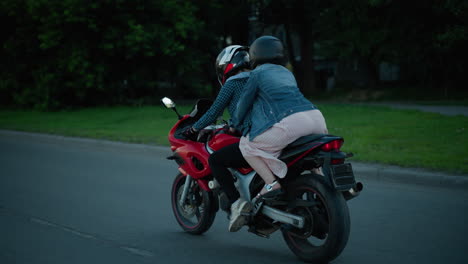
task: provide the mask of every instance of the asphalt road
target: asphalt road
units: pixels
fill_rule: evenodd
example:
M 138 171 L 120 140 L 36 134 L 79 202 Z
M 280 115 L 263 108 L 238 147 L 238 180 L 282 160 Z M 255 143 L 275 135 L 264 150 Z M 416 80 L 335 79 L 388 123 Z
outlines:
M 4 133 L 0 133 L 0 263 L 191 263 L 301 263 L 287 248 L 279 233 L 266 240 L 249 233 L 244 229 L 236 233 L 228 233 L 225 213 L 219 213 L 213 227 L 202 236 L 191 236 L 181 231 L 172 214 L 170 203 L 170 188 L 176 172 L 176 165 L 164 159 L 170 152 L 164 148 L 94 141 Z M 349 203 L 351 215 L 351 235 L 346 250 L 332 263 L 426 263 L 468 263 L 466 252 L 468 248 L 468 192 L 438 187 L 407 185 L 366 180 L 364 194 Z

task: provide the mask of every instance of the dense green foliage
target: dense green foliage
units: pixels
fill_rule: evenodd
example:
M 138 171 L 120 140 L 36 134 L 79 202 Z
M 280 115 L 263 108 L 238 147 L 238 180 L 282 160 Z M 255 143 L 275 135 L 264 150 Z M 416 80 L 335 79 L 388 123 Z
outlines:
M 206 93 L 211 81 L 205 66 L 210 61 L 210 73 L 214 75 L 211 62 L 223 43 L 217 41 L 222 35 L 222 22 L 217 26 L 210 25 L 205 17 L 221 10 L 222 6 L 213 1 L 198 1 L 194 4 L 190 1 L 168 0 L 107 0 L 99 1 L 77 0 L 5 0 L 0 3 L 0 16 L 3 17 L 0 55 L 2 59 L 0 66 L 0 83 L 1 103 L 45 109 L 53 109 L 71 106 L 84 106 L 114 103 L 126 103 L 154 98 L 163 92 L 183 96 L 191 96 Z
M 138 104 L 155 102 L 162 94 L 188 98 L 214 95 L 217 86 L 213 65 L 217 53 L 227 44 L 246 44 L 270 25 L 284 25 L 286 29 L 285 43 L 294 58 L 291 62 L 301 88 L 309 95 L 317 94 L 313 71 L 304 71 L 314 67 L 313 58 L 317 55 L 327 58 L 358 58 L 369 65 L 370 87 L 377 85 L 376 73 L 379 62 L 386 61 L 400 66 L 401 85 L 418 88 L 422 93 L 432 89 L 445 98 L 464 88 L 464 73 L 468 65 L 468 34 L 466 25 L 468 21 L 468 2 L 463 0 L 418 0 L 407 2 L 399 0 L 239 0 L 235 1 L 213 0 L 187 1 L 171 0 L 4 0 L 0 2 L 1 29 L 0 46 L 0 105 L 52 110 L 65 108 L 114 104 Z M 258 18 L 259 28 L 254 30 L 249 23 Z M 299 46 L 296 52 L 293 45 Z
M 418 167 L 455 172 L 468 173 L 468 143 L 466 136 L 468 117 L 462 116 L 451 117 L 432 113 L 427 113 L 411 110 L 395 110 L 383 107 L 345 104 L 318 104 L 325 116 L 330 133 L 344 137 L 343 151 L 352 152 L 356 155 L 352 160 L 377 162 L 408 167 Z M 90 108 L 72 111 L 43 112 L 27 110 L 15 111 L 0 111 L 0 128 L 18 130 L 83 137 L 106 139 L 131 142 L 164 145 L 168 145 L 167 135 L 177 118 L 174 112 L 159 106 L 144 106 L 142 107 L 108 107 Z M 179 113 L 189 113 L 191 106 L 178 105 Z

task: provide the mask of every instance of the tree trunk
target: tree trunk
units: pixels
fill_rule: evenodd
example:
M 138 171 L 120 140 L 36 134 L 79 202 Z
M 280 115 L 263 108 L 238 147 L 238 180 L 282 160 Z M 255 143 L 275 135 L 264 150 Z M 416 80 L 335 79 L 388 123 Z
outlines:
M 287 23 L 285 26 L 286 34 L 286 38 L 289 60 L 290 65 L 291 63 L 293 73 L 294 73 L 297 82 L 299 87 L 302 87 L 302 76 L 303 70 L 302 72 L 301 62 L 296 60 L 298 54 L 295 53 L 294 46 L 292 36 L 293 32 L 291 29 L 291 24 Z
M 315 81 L 315 76 L 314 49 L 313 45 L 314 43 L 313 38 L 311 34 L 307 32 L 307 29 L 303 29 L 300 35 L 301 39 L 301 69 L 302 67 L 301 86 L 302 84 L 301 90 L 305 96 L 312 96 L 318 93 Z
M 290 58 L 290 63 L 292 64 L 294 73 L 299 87 L 303 94 L 307 96 L 313 95 L 316 91 L 314 67 L 314 52 L 313 48 L 314 44 L 313 34 L 310 28 L 310 23 L 306 23 L 306 20 L 303 8 L 303 0 L 300 5 L 292 5 L 294 6 L 287 5 L 287 22 L 286 27 L 288 47 Z M 296 28 L 300 46 L 300 54 L 296 54 L 295 55 L 292 37 L 293 32 L 291 28 Z M 296 61 L 297 56 L 300 55 L 300 61 Z
M 369 58 L 367 58 L 363 61 L 365 61 L 368 74 L 369 81 L 368 84 L 369 88 L 373 90 L 376 89 L 379 82 L 379 78 L 378 65 L 377 65 Z

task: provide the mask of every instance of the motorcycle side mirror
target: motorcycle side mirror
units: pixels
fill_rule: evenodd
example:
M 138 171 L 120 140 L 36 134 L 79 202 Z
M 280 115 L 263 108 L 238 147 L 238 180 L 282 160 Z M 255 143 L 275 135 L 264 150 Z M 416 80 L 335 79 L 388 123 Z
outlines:
M 179 120 L 183 118 L 182 117 L 178 112 L 176 108 L 176 104 L 169 98 L 167 97 L 165 97 L 161 99 L 162 104 L 167 108 L 169 109 L 173 109 L 174 111 L 177 115 L 179 119 Z
M 165 107 L 171 109 L 171 108 L 175 108 L 176 105 L 175 104 L 170 98 L 166 97 L 165 97 L 161 99 L 161 101 Z

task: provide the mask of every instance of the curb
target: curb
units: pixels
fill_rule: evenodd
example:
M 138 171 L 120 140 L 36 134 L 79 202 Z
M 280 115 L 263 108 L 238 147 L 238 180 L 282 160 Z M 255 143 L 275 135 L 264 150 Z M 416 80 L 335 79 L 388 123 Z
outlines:
M 406 184 L 424 185 L 428 186 L 456 188 L 468 189 L 468 175 L 458 174 L 451 174 L 443 172 L 431 171 L 426 169 L 410 168 L 406 168 L 390 165 L 349 161 L 352 165 L 357 181 L 366 181 L 368 180 L 382 182 L 392 182 Z M 112 151 L 116 149 L 134 152 L 142 152 L 150 154 L 154 154 L 166 152 L 170 154 L 170 148 L 162 146 L 119 142 L 114 141 L 64 136 L 47 134 L 6 130 L 0 129 L 0 136 L 20 137 L 27 139 L 39 140 L 43 142 L 58 144 L 76 144 L 82 147 L 91 146 L 98 146 L 104 149 Z
M 424 169 L 414 168 L 404 168 L 396 166 L 380 164 L 357 162 L 351 162 L 354 170 L 357 181 L 362 180 L 370 180 L 382 182 L 392 182 L 406 184 L 423 185 L 437 187 L 444 187 L 468 189 L 468 175 L 458 174 L 452 174 Z
M 0 129 L 0 137 L 5 136 L 14 138 L 19 137 L 23 140 L 33 140 L 37 142 L 60 145 L 74 146 L 82 148 L 91 147 L 97 147 L 102 150 L 111 151 L 120 151 L 137 152 L 151 154 L 159 154 L 167 152 L 166 154 L 170 155 L 171 153 L 169 146 L 152 145 L 135 143 L 131 143 L 99 139 L 76 137 L 64 136 L 60 135 L 29 132 L 6 130 Z

